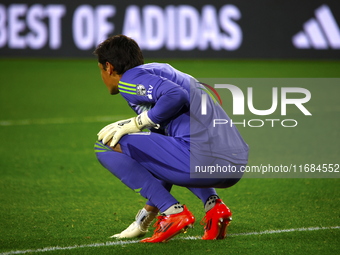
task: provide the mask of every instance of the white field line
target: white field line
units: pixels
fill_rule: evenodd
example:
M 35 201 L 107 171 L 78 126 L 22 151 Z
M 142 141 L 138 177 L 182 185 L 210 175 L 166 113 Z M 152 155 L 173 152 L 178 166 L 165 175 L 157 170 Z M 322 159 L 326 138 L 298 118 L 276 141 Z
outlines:
M 87 248 L 98 247 L 111 246 L 131 244 L 139 243 L 139 240 L 126 241 L 122 241 L 118 241 L 101 243 L 97 243 L 81 245 L 77 245 L 65 247 L 61 247 L 57 246 L 53 247 L 47 247 L 39 249 L 18 250 L 1 253 L 0 254 L 1 255 L 23 254 L 28 253 L 32 253 L 45 252 L 61 250 L 69 250 L 81 248 Z M 318 227 L 298 228 L 292 229 L 272 230 L 268 230 L 260 232 L 238 233 L 234 234 L 230 234 L 227 236 L 245 236 L 256 235 L 277 234 L 291 232 L 313 231 L 322 230 L 340 229 L 340 226 L 334 226 L 332 227 Z M 186 240 L 198 240 L 202 238 L 199 236 L 189 236 L 187 237 L 179 237 L 173 239 Z
M 0 126 L 13 126 L 32 125 L 38 125 L 55 124 L 86 123 L 107 122 L 117 121 L 123 119 L 129 118 L 129 116 L 119 115 L 121 116 L 113 115 L 111 116 L 94 116 L 79 118 L 55 118 L 39 119 L 35 119 L 13 120 L 0 120 Z

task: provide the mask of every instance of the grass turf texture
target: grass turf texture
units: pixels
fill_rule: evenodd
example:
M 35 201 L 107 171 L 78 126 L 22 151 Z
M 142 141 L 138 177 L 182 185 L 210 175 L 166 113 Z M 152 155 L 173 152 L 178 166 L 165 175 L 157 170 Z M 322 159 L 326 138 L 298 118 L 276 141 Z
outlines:
M 109 96 L 103 83 L 95 60 L 11 60 L 1 59 L 0 64 L 0 140 L 0 252 L 35 249 L 58 246 L 65 247 L 115 241 L 107 237 L 119 232 L 131 223 L 136 213 L 144 204 L 144 199 L 126 187 L 99 164 L 94 156 L 93 147 L 97 132 L 107 123 L 132 116 L 132 112 L 119 96 L 113 98 Z M 243 179 L 230 189 L 218 190 L 219 194 L 233 211 L 233 221 L 229 228 L 229 238 L 219 241 L 210 241 L 175 239 L 166 244 L 142 244 L 138 243 L 101 247 L 90 247 L 34 253 L 40 254 L 233 254 L 335 254 L 339 249 L 339 229 L 241 236 L 232 234 L 272 230 L 340 226 L 339 179 L 264 179 Z M 264 128 L 238 128 L 251 148 L 250 164 L 254 165 L 269 161 L 273 164 L 290 164 L 290 158 L 302 163 L 339 163 L 339 105 L 337 99 L 340 91 L 339 87 L 334 87 L 330 93 L 313 87 L 311 105 L 318 110 L 312 119 L 302 120 L 302 127 L 287 130 Z M 302 61 L 266 61 L 164 60 L 179 69 L 198 77 L 325 77 L 339 77 L 340 62 Z M 196 215 L 195 228 L 178 237 L 203 235 L 203 227 L 199 223 L 204 214 L 200 201 L 184 188 L 175 187 L 172 193 Z M 113 116 L 110 121 L 97 116 Z M 3 121 L 10 121 L 6 127 Z

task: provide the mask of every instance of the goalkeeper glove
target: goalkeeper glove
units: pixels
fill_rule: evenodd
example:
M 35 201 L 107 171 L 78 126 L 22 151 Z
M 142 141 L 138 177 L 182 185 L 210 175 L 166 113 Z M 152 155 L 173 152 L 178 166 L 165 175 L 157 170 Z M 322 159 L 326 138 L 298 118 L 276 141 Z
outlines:
M 108 125 L 99 131 L 98 136 L 98 141 L 102 140 L 102 143 L 105 144 L 111 139 L 112 139 L 110 146 L 113 147 L 116 145 L 123 135 L 133 133 L 140 132 L 142 129 L 147 128 L 153 127 L 157 129 L 158 127 L 159 129 L 159 124 L 156 124 L 151 121 L 147 114 L 147 111 L 145 111 L 136 117 L 135 117 L 125 120 L 118 121 L 114 123 Z

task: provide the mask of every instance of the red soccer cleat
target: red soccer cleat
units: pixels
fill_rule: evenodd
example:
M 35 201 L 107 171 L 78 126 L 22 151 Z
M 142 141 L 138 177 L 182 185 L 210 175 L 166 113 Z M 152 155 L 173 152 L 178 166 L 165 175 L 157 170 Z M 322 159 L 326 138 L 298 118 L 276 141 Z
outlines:
M 223 203 L 221 199 L 217 199 L 216 202 L 215 206 L 207 212 L 201 223 L 202 225 L 202 222 L 206 224 L 204 230 L 205 228 L 204 236 L 201 238 L 204 240 L 211 240 L 224 239 L 226 236 L 226 229 L 232 219 L 232 214 L 229 208 Z
M 141 242 L 147 242 L 151 243 L 166 242 L 170 239 L 176 235 L 180 233 L 186 233 L 187 228 L 192 227 L 195 221 L 193 214 L 189 211 L 184 204 L 184 210 L 180 213 L 176 214 L 172 214 L 165 216 L 157 216 L 158 220 L 153 227 L 157 227 L 156 228 L 152 237 L 141 240 Z

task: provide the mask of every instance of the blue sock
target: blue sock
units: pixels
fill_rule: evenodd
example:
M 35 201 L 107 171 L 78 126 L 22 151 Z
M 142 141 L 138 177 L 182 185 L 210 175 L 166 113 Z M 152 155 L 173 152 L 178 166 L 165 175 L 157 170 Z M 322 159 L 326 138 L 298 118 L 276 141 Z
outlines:
M 158 180 L 164 188 L 170 192 L 171 190 L 173 185 L 164 181 Z M 150 206 L 156 207 L 158 207 L 154 204 L 149 200 L 145 203 Z
M 216 197 L 217 195 L 217 194 L 214 188 L 187 188 L 194 194 L 202 201 L 202 202 L 204 206 L 208 199 L 208 198 L 215 195 Z
M 100 163 L 126 185 L 133 190 L 139 193 L 153 204 L 162 212 L 164 211 L 174 204 L 179 203 L 169 192 L 162 184 L 160 180 L 156 178 L 145 168 L 135 160 L 128 156 L 122 153 L 116 152 L 104 145 L 100 142 L 96 142 L 95 147 L 96 155 Z

